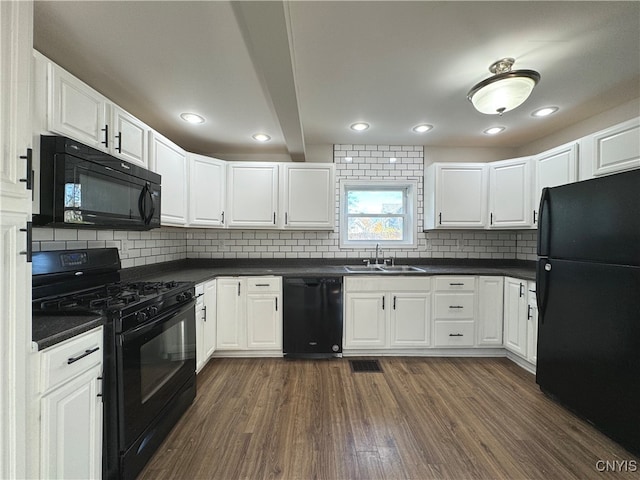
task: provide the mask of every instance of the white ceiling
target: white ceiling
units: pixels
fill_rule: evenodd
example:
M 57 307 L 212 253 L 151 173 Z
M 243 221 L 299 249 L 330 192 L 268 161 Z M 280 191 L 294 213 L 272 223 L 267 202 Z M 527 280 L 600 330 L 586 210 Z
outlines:
M 520 147 L 557 130 L 640 96 L 640 1 L 602 2 L 551 1 L 537 2 L 326 1 L 268 2 L 187 1 L 65 2 L 47 1 L 35 5 L 34 43 L 35 48 L 189 151 L 220 156 L 285 154 L 302 161 L 306 147 L 336 143 L 447 146 Z M 478 114 L 466 98 L 468 89 L 490 75 L 488 65 L 503 57 L 515 57 L 514 69 L 536 69 L 543 77 L 526 104 L 500 117 Z M 545 119 L 531 118 L 531 111 L 548 104 L 560 107 L 559 113 Z M 208 120 L 203 125 L 191 126 L 179 119 L 180 112 L 198 112 Z M 431 123 L 435 129 L 420 136 L 410 130 L 419 123 Z M 495 124 L 507 127 L 505 133 L 490 137 L 481 132 Z M 250 136 L 258 131 L 271 135 L 272 141 L 258 145 Z M 372 128 L 359 134 L 348 128 L 357 121 L 369 122 Z

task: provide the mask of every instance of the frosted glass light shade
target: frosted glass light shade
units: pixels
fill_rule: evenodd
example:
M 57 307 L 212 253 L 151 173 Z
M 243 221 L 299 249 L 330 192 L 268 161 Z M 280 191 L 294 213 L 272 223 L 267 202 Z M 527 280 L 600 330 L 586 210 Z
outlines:
M 484 114 L 500 114 L 514 109 L 523 103 L 530 95 L 533 89 L 540 79 L 540 74 L 532 70 L 518 70 L 500 73 L 488 78 L 477 84 L 469 91 L 467 97 L 478 111 Z

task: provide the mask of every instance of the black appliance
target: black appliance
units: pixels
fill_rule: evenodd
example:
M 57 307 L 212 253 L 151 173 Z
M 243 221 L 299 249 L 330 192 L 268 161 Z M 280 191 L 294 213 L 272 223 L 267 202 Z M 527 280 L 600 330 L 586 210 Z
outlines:
M 543 391 L 585 419 L 633 453 L 640 453 L 640 171 L 638 170 L 552 188 L 544 189 L 541 199 L 538 238 L 537 293 L 539 316 L 537 382 Z
M 105 317 L 103 386 L 104 426 L 103 479 L 134 479 L 193 400 L 196 392 L 195 369 L 195 313 L 194 284 L 190 282 L 120 282 L 120 262 L 117 248 L 65 251 L 35 252 L 33 256 L 33 315 L 84 315 L 90 312 L 100 313 Z
M 283 353 L 285 358 L 322 358 L 342 356 L 343 312 L 342 277 L 285 277 L 283 289 Z
M 161 191 L 161 176 L 143 168 L 124 161 L 65 137 L 55 136 L 41 136 L 40 165 L 40 213 L 33 218 L 33 225 L 59 227 L 125 229 L 145 230 L 160 227 Z

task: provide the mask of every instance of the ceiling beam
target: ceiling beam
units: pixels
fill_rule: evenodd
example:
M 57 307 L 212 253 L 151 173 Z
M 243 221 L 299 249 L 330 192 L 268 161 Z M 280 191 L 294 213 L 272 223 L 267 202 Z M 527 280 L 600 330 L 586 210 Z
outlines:
M 243 36 L 265 95 L 280 126 L 286 146 L 292 161 L 305 161 L 305 145 L 298 105 L 292 50 L 290 43 L 290 32 L 288 11 L 283 1 L 243 1 L 241 2 L 231 2 L 238 24 Z

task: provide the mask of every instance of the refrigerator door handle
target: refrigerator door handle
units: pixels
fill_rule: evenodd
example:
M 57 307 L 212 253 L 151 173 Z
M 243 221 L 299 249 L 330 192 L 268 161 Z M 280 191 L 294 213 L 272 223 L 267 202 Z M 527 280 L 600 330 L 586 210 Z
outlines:
M 536 299 L 539 315 L 539 322 L 543 325 L 545 315 L 548 293 L 548 276 L 551 269 L 551 265 L 547 259 L 539 259 L 537 264 L 536 281 Z
M 549 202 L 549 189 L 545 187 L 542 191 L 538 216 L 538 231 L 537 254 L 539 256 L 549 256 L 550 230 L 550 224 L 551 220 L 547 209 Z

